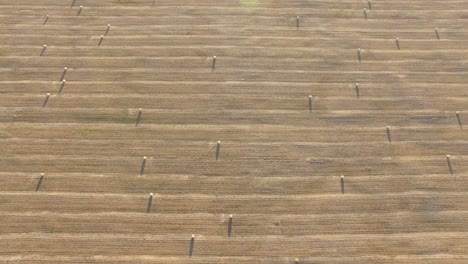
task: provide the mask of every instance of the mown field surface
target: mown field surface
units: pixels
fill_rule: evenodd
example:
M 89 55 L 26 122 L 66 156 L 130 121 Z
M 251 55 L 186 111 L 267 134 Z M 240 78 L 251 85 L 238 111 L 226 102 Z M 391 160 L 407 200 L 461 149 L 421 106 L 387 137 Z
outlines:
M 0 0 L 0 262 L 5 263 L 243 263 L 468 263 L 468 9 L 468 0 L 373 0 L 370 4 L 363 0 L 98 0 Z M 217 62 L 212 72 L 213 55 Z M 221 141 L 217 160 L 217 142 Z

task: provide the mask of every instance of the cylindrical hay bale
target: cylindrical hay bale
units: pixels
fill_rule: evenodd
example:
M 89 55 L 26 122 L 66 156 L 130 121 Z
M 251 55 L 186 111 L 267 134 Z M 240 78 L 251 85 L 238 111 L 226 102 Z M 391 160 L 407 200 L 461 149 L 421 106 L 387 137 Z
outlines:
M 399 50 L 400 48 L 400 42 L 399 38 L 396 38 L 396 45 Z
M 440 41 L 439 29 L 437 28 L 435 28 L 435 32 L 437 39 L 439 39 Z
M 392 143 L 392 139 L 391 134 L 390 127 L 387 126 L 386 130 L 387 134 L 387 138 L 389 143 Z
M 463 129 L 462 123 L 460 115 L 460 112 L 458 111 L 456 111 L 456 115 L 458 123 L 460 128 Z
M 102 43 L 104 38 L 104 35 L 102 35 L 101 34 L 100 39 L 98 43 L 98 47 L 101 46 Z
M 40 188 L 44 178 L 44 173 L 41 173 L 41 175 L 35 190 L 35 192 L 38 192 Z
M 48 22 L 49 18 L 48 14 L 47 16 L 46 14 L 43 24 L 44 25 Z
M 80 6 L 79 11 L 78 9 L 77 16 L 79 16 L 80 15 L 83 9 L 83 6 Z
M 43 103 L 42 107 L 44 108 L 47 104 L 50 97 L 50 93 L 48 93 L 47 92 L 46 97 Z
M 341 191 L 343 195 L 345 192 L 344 176 L 345 175 L 341 175 Z
M 367 21 L 368 18 L 367 10 L 365 7 L 363 10 L 364 16 Z
M 148 157 L 144 156 L 143 159 L 141 166 L 140 172 L 140 176 L 143 176 L 145 171 L 146 162 L 147 158 Z
M 308 99 L 309 107 L 309 113 L 312 113 L 312 95 L 309 95 L 309 101 Z
M 192 234 L 190 242 L 189 255 L 189 257 L 192 257 L 193 256 L 194 244 L 195 240 L 195 236 L 196 235 Z
M 220 158 L 220 147 L 221 141 L 219 141 L 217 142 L 216 151 L 216 160 L 217 162 Z
M 299 264 L 299 259 L 297 258 L 295 258 L 294 262 L 295 260 L 295 264 Z
M 298 15 L 296 18 L 296 26 L 297 30 L 299 30 L 300 24 L 300 18 Z
M 228 238 L 230 238 L 232 234 L 233 217 L 233 215 L 232 214 L 229 215 L 228 230 Z
M 153 193 L 150 193 L 147 206 L 147 213 L 150 213 L 152 205 L 153 199 Z
M 356 95 L 359 100 L 360 97 L 360 92 L 359 83 L 356 83 L 355 85 L 355 89 Z
M 40 56 L 43 56 L 47 48 L 47 45 L 44 44 L 40 54 Z
M 368 4 L 369 10 L 372 10 L 372 4 L 371 0 L 368 0 Z
M 60 81 L 63 81 L 68 70 L 67 66 L 66 68 L 65 66 L 62 74 L 62 75 L 60 79 Z
M 104 36 L 107 36 L 110 30 L 111 26 L 109 23 L 107 26 L 107 28 L 105 32 Z
M 139 108 L 139 111 L 137 117 L 135 126 L 138 126 L 141 120 L 142 112 L 142 108 Z
M 359 48 L 357 52 L 358 56 L 358 59 L 360 63 L 362 59 L 362 52 L 360 48 Z
M 66 80 L 65 79 L 61 81 L 60 90 L 59 88 L 59 92 L 60 94 L 63 90 L 66 83 Z
M 212 72 L 214 72 L 216 67 L 216 58 L 218 57 L 214 56 L 213 55 L 212 64 Z
M 447 162 L 449 170 L 451 175 L 454 175 L 454 173 L 453 169 L 450 155 L 446 155 Z

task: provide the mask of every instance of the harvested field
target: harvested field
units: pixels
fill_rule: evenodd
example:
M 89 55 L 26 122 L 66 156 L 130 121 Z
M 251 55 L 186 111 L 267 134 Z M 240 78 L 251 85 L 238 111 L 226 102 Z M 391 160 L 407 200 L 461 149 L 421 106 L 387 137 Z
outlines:
M 221 264 L 282 263 L 468 263 L 468 14 L 468 0 L 399 0 L 233 0 L 0 0 L 0 263 L 217 263 Z

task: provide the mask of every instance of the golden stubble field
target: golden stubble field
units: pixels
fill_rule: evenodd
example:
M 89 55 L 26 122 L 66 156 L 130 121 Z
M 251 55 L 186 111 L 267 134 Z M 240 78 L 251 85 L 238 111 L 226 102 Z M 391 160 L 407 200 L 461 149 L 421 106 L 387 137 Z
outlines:
M 0 263 L 242 263 L 468 263 L 468 111 L 468 66 L 468 1 L 338 0 L 299 1 L 253 0 L 157 0 L 0 0 Z

